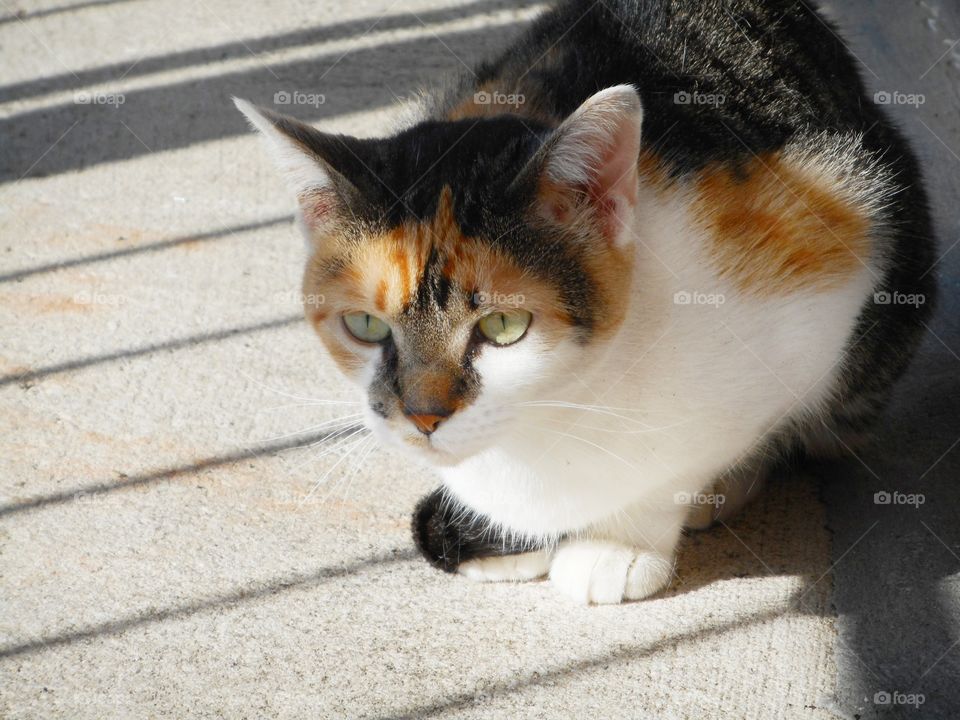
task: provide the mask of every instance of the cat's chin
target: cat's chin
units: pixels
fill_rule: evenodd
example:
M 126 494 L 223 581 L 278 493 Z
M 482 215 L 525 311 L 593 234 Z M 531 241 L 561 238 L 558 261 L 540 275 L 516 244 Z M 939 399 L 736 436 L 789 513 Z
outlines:
M 419 448 L 412 449 L 412 453 L 424 463 L 434 467 L 452 467 L 457 465 L 466 460 L 468 456 L 461 456 L 442 450 L 431 447 L 426 449 Z
M 461 453 L 451 451 L 428 442 L 422 442 L 417 438 L 410 442 L 400 438 L 391 438 L 390 445 L 401 448 L 404 454 L 423 464 L 433 467 L 453 467 L 463 462 L 476 453 L 471 452 Z

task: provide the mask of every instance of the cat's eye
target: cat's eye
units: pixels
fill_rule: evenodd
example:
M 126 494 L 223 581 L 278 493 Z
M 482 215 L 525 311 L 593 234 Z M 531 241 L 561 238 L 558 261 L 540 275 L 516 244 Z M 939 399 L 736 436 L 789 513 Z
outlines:
M 481 334 L 492 343 L 501 346 L 511 345 L 522 338 L 530 324 L 532 317 L 531 313 L 524 310 L 511 310 L 502 312 L 494 312 L 482 318 L 477 326 Z
M 391 333 L 389 325 L 378 317 L 362 312 L 343 314 L 343 322 L 350 334 L 358 340 L 369 343 L 377 343 L 386 339 Z

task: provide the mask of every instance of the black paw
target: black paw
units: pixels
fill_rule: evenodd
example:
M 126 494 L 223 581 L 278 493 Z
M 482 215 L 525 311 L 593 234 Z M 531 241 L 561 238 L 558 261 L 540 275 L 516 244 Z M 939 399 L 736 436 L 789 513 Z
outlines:
M 486 519 L 468 510 L 444 493 L 441 487 L 420 500 L 414 511 L 412 521 L 412 533 L 415 544 L 426 559 L 434 566 L 446 572 L 455 573 L 460 564 L 472 559 L 526 552 L 537 548 L 534 543 L 509 539 L 492 528 Z

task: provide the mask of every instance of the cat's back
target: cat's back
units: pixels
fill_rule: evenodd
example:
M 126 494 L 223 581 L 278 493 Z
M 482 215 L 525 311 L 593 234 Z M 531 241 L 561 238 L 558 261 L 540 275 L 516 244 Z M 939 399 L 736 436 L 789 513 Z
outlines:
M 568 0 L 541 17 L 505 55 L 479 67 L 473 88 L 523 97 L 526 106 L 518 111 L 548 120 L 561 120 L 599 89 L 625 83 L 637 86 L 644 104 L 646 141 L 678 172 L 692 171 L 712 162 L 735 162 L 748 155 L 779 149 L 798 133 L 811 131 L 856 132 L 884 123 L 879 111 L 867 99 L 852 56 L 829 23 L 809 3 L 796 0 L 633 0 Z M 896 143 L 896 138 L 884 137 L 879 144 Z

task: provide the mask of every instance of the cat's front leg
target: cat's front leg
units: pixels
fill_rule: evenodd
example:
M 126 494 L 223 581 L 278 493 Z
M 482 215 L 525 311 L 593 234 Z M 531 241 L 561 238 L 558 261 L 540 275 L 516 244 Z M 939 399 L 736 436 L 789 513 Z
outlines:
M 672 510 L 666 513 L 654 515 L 648 513 L 626 513 L 614 521 L 598 526 L 577 539 L 570 539 L 560 544 L 551 562 L 549 574 L 551 583 L 562 593 L 582 604 L 615 604 L 628 600 L 640 600 L 651 596 L 669 586 L 674 573 L 674 551 L 682 529 L 683 515 Z
M 549 569 L 552 552 L 535 542 L 501 533 L 489 519 L 463 506 L 440 488 L 422 498 L 413 514 L 412 529 L 414 540 L 424 557 L 434 566 L 451 573 L 457 572 L 473 580 L 483 582 L 524 581 L 545 576 Z
M 480 582 L 519 582 L 533 580 L 546 576 L 551 566 L 552 554 L 547 550 L 537 550 L 521 553 L 499 556 L 478 558 L 464 562 L 458 568 L 459 573 L 472 580 Z

